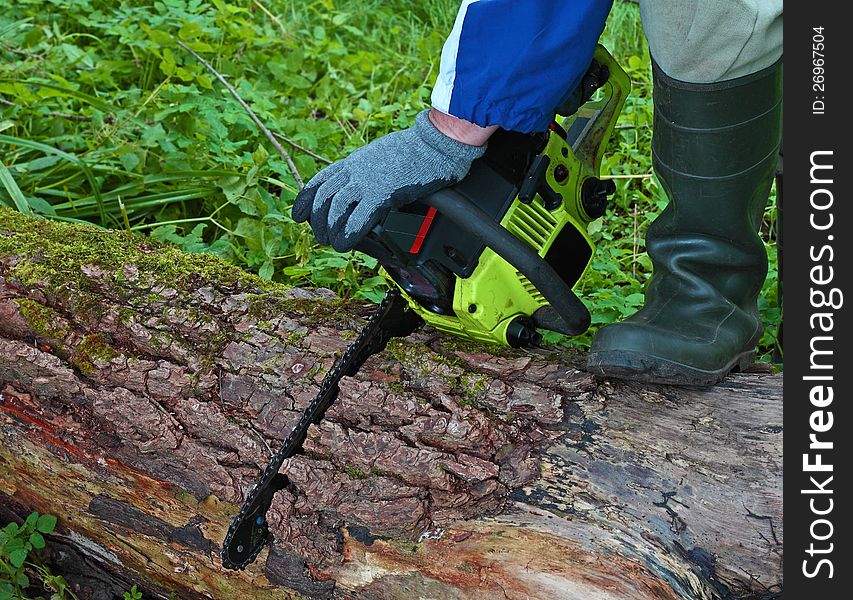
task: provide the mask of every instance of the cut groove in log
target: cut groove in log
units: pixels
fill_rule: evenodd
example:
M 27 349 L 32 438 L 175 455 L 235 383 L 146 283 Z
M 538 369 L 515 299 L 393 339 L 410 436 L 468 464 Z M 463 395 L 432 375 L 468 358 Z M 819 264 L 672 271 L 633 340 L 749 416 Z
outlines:
M 170 246 L 124 233 L 36 220 L 0 208 L 0 498 L 16 515 L 32 509 L 61 516 L 55 543 L 71 545 L 86 559 L 160 594 L 175 591 L 182 598 L 629 598 L 772 598 L 781 594 L 781 376 L 741 374 L 708 391 L 599 381 L 574 367 L 573 358 L 553 351 L 509 351 L 459 342 L 425 330 L 393 343 L 342 384 L 340 398 L 305 441 L 305 452 L 283 466 L 295 489 L 278 493 L 269 516 L 275 541 L 245 572 L 223 571 L 218 553 L 228 524 L 250 486 L 370 311 L 370 306 L 339 300 L 327 292 L 291 289 L 265 282 L 213 257 L 184 254 Z

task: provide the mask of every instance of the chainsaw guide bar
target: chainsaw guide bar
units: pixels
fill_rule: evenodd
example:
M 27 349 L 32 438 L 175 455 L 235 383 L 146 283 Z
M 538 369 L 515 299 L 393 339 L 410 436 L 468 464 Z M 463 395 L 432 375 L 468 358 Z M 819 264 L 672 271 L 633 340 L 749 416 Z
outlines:
M 328 408 L 334 403 L 339 391 L 339 383 L 342 377 L 354 375 L 369 357 L 383 350 L 392 337 L 405 337 L 420 327 L 423 322 L 409 307 L 396 288 L 389 290 L 377 309 L 369 318 L 364 327 L 333 368 L 325 377 L 318 393 L 306 408 L 298 422 L 277 452 L 273 454 L 267 466 L 248 494 L 239 512 L 231 522 L 222 547 L 221 556 L 224 568 L 240 570 L 253 562 L 264 547 L 269 536 L 269 528 L 266 516 L 276 493 L 290 485 L 287 476 L 278 472 L 284 461 L 300 452 L 310 425 L 319 423 Z

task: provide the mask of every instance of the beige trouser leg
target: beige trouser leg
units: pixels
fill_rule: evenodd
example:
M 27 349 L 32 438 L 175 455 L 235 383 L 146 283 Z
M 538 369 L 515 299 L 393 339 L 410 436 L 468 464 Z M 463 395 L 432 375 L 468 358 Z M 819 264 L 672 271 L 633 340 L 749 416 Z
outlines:
M 663 71 L 671 78 L 690 83 L 711 83 L 729 80 L 754 73 L 775 63 L 782 56 L 782 0 L 639 0 L 644 30 L 649 43 L 652 57 Z

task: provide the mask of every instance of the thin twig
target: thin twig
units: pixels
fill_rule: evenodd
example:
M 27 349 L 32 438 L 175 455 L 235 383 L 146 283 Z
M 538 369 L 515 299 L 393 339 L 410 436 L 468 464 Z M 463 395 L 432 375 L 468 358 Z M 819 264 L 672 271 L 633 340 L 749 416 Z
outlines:
M 30 58 L 34 58 L 38 60 L 44 60 L 44 56 L 40 54 L 35 53 L 21 50 L 5 45 L 4 44 L 3 49 L 11 53 L 23 56 Z
M 653 175 L 653 173 L 646 173 L 644 174 L 637 174 L 615 175 L 603 175 L 599 178 L 603 180 L 609 179 L 613 180 L 622 179 L 642 179 L 651 178 Z
M 79 121 L 93 121 L 92 117 L 83 115 L 79 115 L 55 111 L 51 111 L 46 114 L 50 116 L 72 120 Z
M 636 201 L 633 205 L 633 245 L 632 268 L 632 275 L 635 280 L 637 276 L 637 259 L 639 247 L 638 207 Z
M 311 150 L 284 136 L 276 132 L 273 132 L 273 135 L 278 138 L 287 143 L 296 149 L 301 151 L 306 154 L 324 163 L 329 164 L 334 162 L 324 157 L 317 154 Z
M 49 116 L 71 120 L 80 121 L 91 121 L 92 117 L 55 111 L 50 111 L 45 114 Z M 0 98 L 0 105 L 3 105 L 11 107 L 16 107 L 20 105 L 9 101 L 2 98 Z
M 254 4 L 281 28 L 282 34 L 286 37 L 290 37 L 289 34 L 280 19 L 274 15 L 258 0 L 253 0 Z
M 287 163 L 292 175 L 300 188 L 304 187 L 304 182 L 299 173 L 288 152 L 283 148 L 274 135 L 261 121 L 254 112 L 222 75 L 218 71 L 196 52 L 180 40 L 176 40 L 177 44 L 192 55 L 220 81 L 243 108 L 254 122 L 260 129 Z

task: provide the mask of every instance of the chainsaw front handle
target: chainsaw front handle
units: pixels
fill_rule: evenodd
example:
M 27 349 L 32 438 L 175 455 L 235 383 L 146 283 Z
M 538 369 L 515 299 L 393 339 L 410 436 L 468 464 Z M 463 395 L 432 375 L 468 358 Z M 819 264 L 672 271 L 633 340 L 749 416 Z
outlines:
M 580 335 L 588 329 L 591 319 L 589 311 L 566 283 L 551 266 L 530 247 L 489 217 L 482 209 L 450 189 L 445 188 L 419 200 L 423 203 L 434 208 L 490 248 L 530 281 L 558 314 L 565 326 L 562 330 L 570 335 Z

